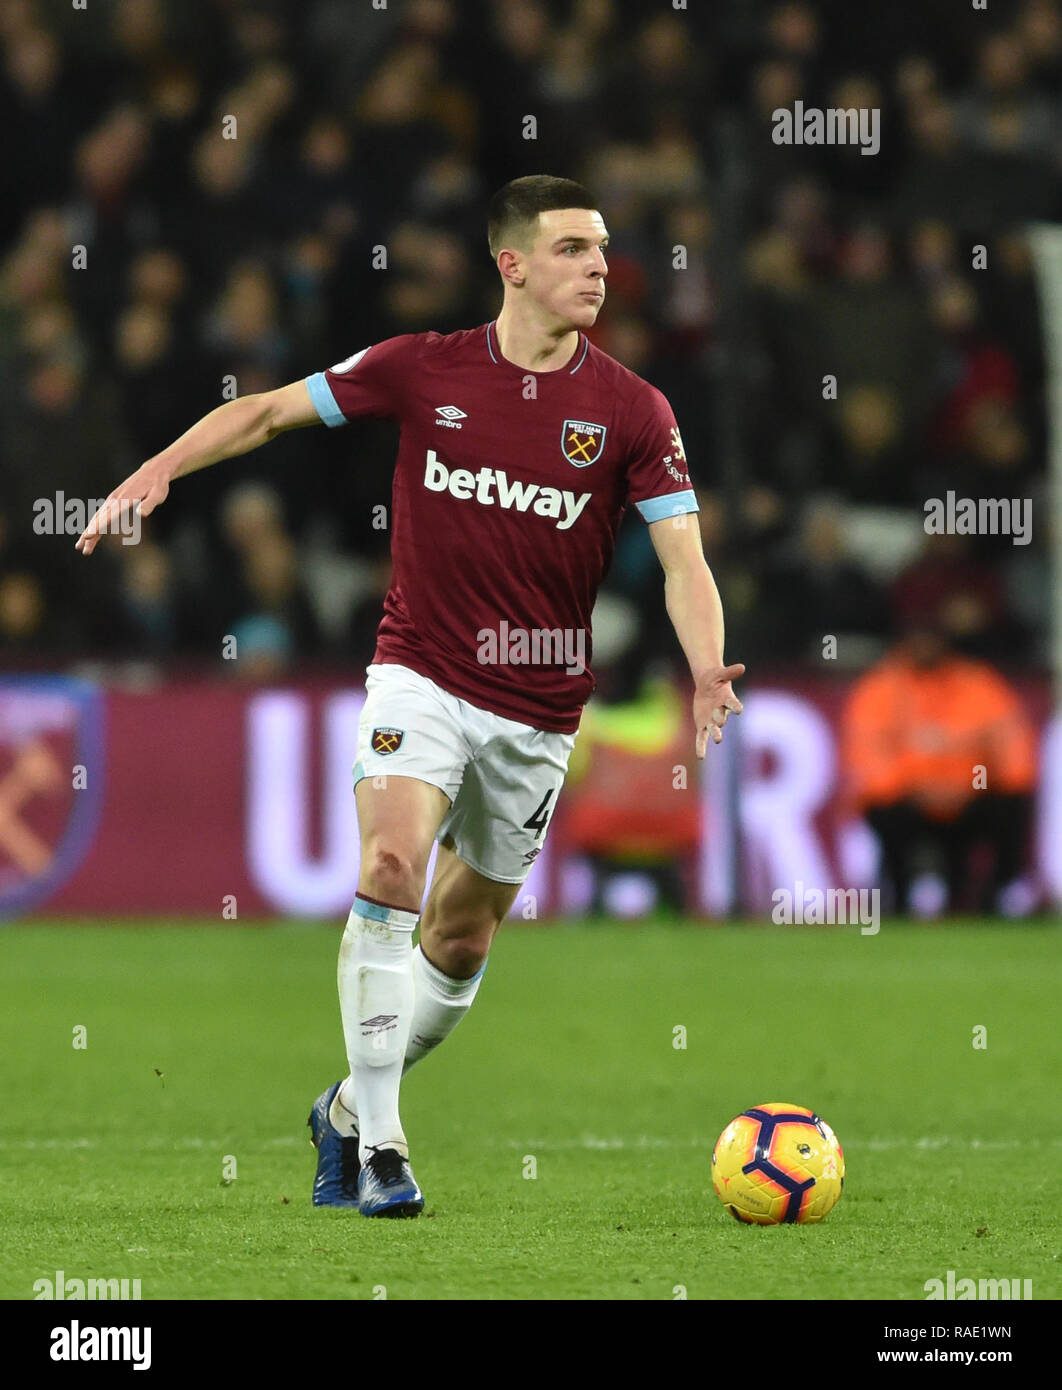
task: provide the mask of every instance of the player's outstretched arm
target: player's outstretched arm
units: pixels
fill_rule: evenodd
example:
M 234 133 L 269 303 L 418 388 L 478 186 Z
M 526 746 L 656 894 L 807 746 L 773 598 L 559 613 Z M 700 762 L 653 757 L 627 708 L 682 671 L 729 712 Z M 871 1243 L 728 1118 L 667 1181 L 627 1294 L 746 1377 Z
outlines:
M 704 556 L 696 514 L 683 514 L 651 523 L 648 530 L 665 573 L 665 597 L 667 610 L 694 677 L 695 689 L 693 705 L 697 758 L 704 758 L 709 735 L 715 743 L 721 742 L 723 728 L 730 713 L 741 714 L 742 705 L 733 692 L 731 682 L 745 673 L 744 664 L 723 665 L 724 625 L 722 605 L 715 582 Z
M 207 414 L 167 448 L 149 460 L 111 492 L 76 542 L 76 548 L 86 555 L 91 554 L 102 535 L 117 529 L 122 511 L 135 506 L 144 518 L 166 499 L 172 480 L 220 461 L 249 452 L 287 430 L 320 423 L 320 417 L 310 397 L 305 381 L 298 381 L 272 391 L 251 395 L 226 403 Z

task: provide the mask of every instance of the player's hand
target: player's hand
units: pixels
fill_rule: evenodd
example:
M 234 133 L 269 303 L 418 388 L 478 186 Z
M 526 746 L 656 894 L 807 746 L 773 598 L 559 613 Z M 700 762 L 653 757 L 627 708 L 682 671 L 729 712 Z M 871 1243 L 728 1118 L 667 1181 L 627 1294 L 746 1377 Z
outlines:
M 696 732 L 696 754 L 698 758 L 704 759 L 709 736 L 716 745 L 722 741 L 722 731 L 730 714 L 741 714 L 743 706 L 732 690 L 731 682 L 744 674 L 746 668 L 742 663 L 737 663 L 706 672 L 697 683 L 693 704 Z
M 169 480 L 159 466 L 148 463 L 144 465 L 112 491 L 84 529 L 74 546 L 85 555 L 91 555 L 102 535 L 117 532 L 120 519 L 126 509 L 135 508 L 139 517 L 147 517 L 168 496 Z

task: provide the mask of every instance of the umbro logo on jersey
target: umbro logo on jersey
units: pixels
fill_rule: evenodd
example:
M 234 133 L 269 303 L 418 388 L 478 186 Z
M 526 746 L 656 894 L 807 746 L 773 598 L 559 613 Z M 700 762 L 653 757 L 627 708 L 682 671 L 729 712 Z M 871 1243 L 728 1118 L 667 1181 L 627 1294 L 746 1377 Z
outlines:
M 437 417 L 434 424 L 456 429 L 462 429 L 460 421 L 467 418 L 467 413 L 452 405 L 440 407 L 435 407 Z
M 423 486 L 435 492 L 447 492 L 457 500 L 473 500 L 483 506 L 499 506 L 506 511 L 513 508 L 520 512 L 534 511 L 537 515 L 556 519 L 556 530 L 567 530 L 573 525 L 591 498 L 592 493 L 585 492 L 577 496 L 573 492 L 510 479 L 504 470 L 485 467 L 475 472 L 458 468 L 451 470 L 439 460 L 434 450 L 428 449 Z

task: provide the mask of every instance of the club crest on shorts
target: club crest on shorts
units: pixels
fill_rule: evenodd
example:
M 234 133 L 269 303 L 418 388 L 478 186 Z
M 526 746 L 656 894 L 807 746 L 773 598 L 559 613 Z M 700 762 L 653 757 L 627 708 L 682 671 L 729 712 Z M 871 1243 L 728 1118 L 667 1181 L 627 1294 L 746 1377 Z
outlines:
M 373 728 L 371 739 L 371 749 L 378 754 L 385 755 L 393 753 L 399 749 L 404 737 L 404 731 L 396 728 L 382 727 Z
M 605 426 L 588 422 L 568 419 L 564 421 L 562 429 L 561 446 L 563 454 L 574 466 L 582 468 L 594 463 L 601 455 L 607 430 Z

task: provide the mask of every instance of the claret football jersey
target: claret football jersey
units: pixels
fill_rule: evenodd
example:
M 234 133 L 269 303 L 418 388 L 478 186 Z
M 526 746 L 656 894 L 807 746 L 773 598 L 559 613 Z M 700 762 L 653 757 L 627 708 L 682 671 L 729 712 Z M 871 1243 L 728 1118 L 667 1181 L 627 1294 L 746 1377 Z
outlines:
M 374 662 L 407 665 L 469 703 L 543 730 L 573 733 L 594 684 L 589 666 L 591 617 L 597 590 L 611 563 L 618 526 L 627 505 L 633 504 L 647 523 L 697 510 L 678 426 L 663 394 L 591 344 L 582 333 L 570 362 L 554 371 L 534 373 L 502 357 L 493 323 L 445 335 L 427 331 L 384 340 L 307 379 L 309 393 L 324 424 L 334 427 L 365 417 L 395 420 L 402 430 L 392 486 L 391 537 L 393 575 L 378 633 Z

